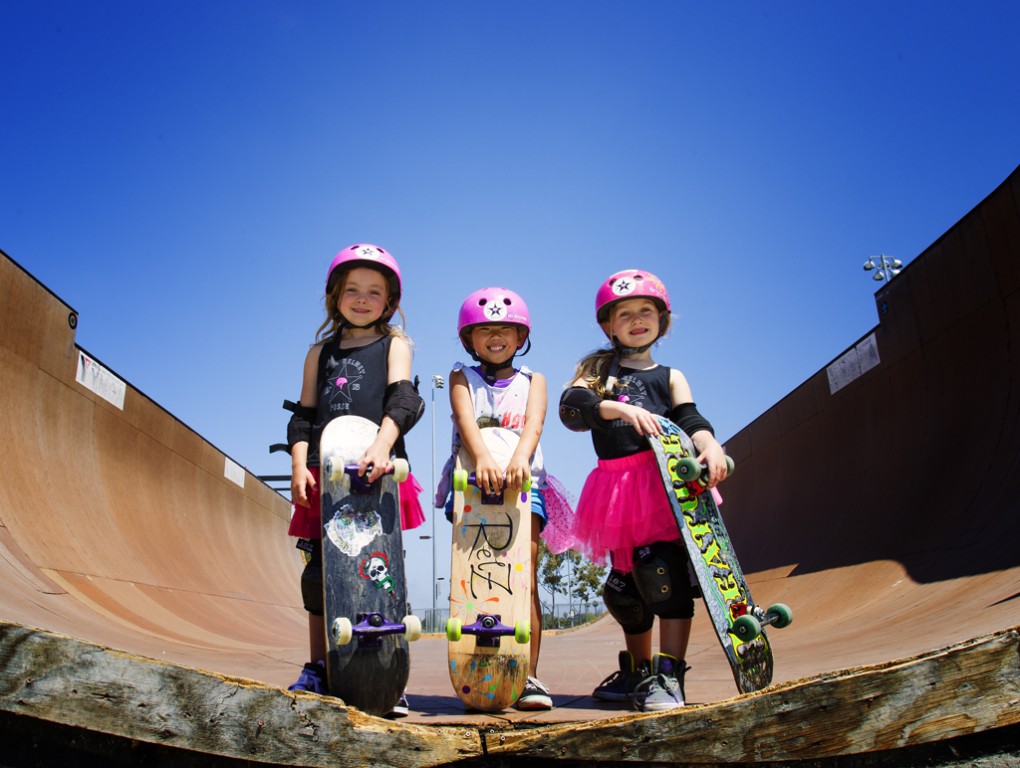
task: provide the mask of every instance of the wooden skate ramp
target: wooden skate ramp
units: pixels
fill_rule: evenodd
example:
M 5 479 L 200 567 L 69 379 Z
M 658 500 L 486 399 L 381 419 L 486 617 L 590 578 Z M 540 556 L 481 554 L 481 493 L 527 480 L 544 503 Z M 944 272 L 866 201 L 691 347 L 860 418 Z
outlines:
M 786 601 L 796 612 L 793 626 L 770 634 L 777 657 L 775 687 L 740 697 L 700 608 L 688 657 L 687 708 L 674 714 L 636 715 L 593 702 L 589 692 L 615 664 L 621 636 L 611 619 L 544 639 L 541 671 L 557 706 L 549 713 L 464 714 L 445 673 L 445 640 L 429 637 L 412 646 L 411 717 L 397 723 L 369 717 L 328 698 L 283 692 L 306 657 L 306 624 L 298 590 L 300 563 L 287 535 L 288 503 L 75 344 L 76 313 L 4 254 L 0 264 L 0 732 L 42 741 L 63 730 L 206 757 L 292 765 L 442 765 L 458 761 L 719 764 L 818 760 L 871 752 L 904 760 L 968 734 L 1016 734 L 1020 709 L 1020 426 L 1020 169 L 876 295 L 880 324 L 726 443 L 739 469 L 723 488 L 728 526 L 758 602 Z

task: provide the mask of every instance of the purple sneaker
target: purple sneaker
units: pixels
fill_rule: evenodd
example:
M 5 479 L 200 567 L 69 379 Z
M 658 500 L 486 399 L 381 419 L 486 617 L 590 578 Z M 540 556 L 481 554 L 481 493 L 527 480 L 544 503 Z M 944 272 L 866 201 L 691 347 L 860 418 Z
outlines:
M 297 681 L 288 687 L 288 691 L 305 691 L 322 695 L 326 695 L 328 692 L 325 680 L 326 672 L 323 661 L 306 663 Z

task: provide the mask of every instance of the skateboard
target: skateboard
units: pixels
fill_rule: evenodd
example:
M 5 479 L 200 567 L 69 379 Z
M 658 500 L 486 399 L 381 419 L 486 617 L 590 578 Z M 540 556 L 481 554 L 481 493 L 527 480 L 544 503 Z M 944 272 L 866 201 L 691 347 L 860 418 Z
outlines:
M 531 579 L 531 511 L 530 486 L 519 491 L 506 489 L 490 496 L 477 487 L 471 456 L 463 448 L 458 456 L 453 479 L 454 497 L 450 592 L 450 616 L 447 627 L 449 674 L 457 695 L 468 708 L 483 711 L 501 711 L 516 701 L 527 682 L 530 652 Z M 504 470 L 518 442 L 517 435 L 506 429 L 493 427 L 481 429 L 483 441 L 494 459 Z
M 321 438 L 322 559 L 327 655 L 326 663 L 329 693 L 370 714 L 383 715 L 391 711 L 405 689 L 409 674 L 408 641 L 421 637 L 420 619 L 407 613 L 406 592 L 400 521 L 398 483 L 408 476 L 407 461 L 397 458 L 392 472 L 371 483 L 357 474 L 357 462 L 375 438 L 379 425 L 358 416 L 340 416 L 327 423 Z
M 738 562 L 718 507 L 707 487 L 707 471 L 696 459 L 697 453 L 690 438 L 668 418 L 658 417 L 663 434 L 648 436 L 659 465 L 660 473 L 714 628 L 730 664 L 739 692 L 757 691 L 771 683 L 773 672 L 773 653 L 764 628 L 771 625 L 781 629 L 792 623 L 792 611 L 781 603 L 764 609 L 753 602 L 746 580 Z M 732 461 L 726 457 L 732 472 Z

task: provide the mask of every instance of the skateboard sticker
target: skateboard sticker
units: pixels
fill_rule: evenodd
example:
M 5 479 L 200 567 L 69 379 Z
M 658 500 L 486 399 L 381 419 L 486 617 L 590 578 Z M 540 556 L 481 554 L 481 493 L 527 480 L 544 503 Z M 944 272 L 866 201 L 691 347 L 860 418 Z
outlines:
M 380 514 L 373 508 L 358 510 L 350 504 L 343 504 L 326 525 L 327 536 L 332 543 L 345 554 L 353 557 L 363 551 L 374 538 L 383 534 L 382 520 Z
M 359 573 L 363 579 L 370 581 L 376 589 L 386 590 L 391 599 L 397 599 L 394 589 L 395 582 L 389 570 L 389 560 L 386 554 L 382 552 L 373 552 L 370 556 L 362 561 L 359 565 Z

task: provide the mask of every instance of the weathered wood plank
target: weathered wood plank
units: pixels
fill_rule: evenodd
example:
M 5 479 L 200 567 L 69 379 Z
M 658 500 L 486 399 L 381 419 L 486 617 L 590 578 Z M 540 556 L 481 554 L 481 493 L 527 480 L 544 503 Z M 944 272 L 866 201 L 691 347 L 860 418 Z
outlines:
M 445 764 L 481 753 L 480 737 L 474 729 L 400 725 L 347 708 L 334 700 L 305 693 L 290 693 L 261 684 L 151 660 L 55 634 L 0 622 L 0 710 L 83 729 L 220 756 L 285 765 L 316 766 L 393 766 L 397 768 L 422 768 Z
M 735 763 L 820 759 L 888 750 L 947 739 L 1020 723 L 1020 637 L 1014 628 L 910 659 L 819 676 L 712 704 L 688 707 L 679 712 L 633 716 L 549 729 L 541 733 L 515 734 L 515 738 L 489 738 L 485 746 L 489 754 L 510 754 L 545 759 L 585 756 L 593 762 L 678 762 L 721 765 Z
M 0 622 L 0 711 L 99 733 L 216 756 L 280 765 L 429 767 L 458 763 L 529 764 L 538 760 L 591 765 L 650 763 L 721 765 L 830 759 L 928 744 L 1020 724 L 1020 636 L 1017 627 L 909 659 L 826 674 L 712 704 L 693 706 L 674 712 L 543 727 L 525 731 L 400 724 L 369 716 L 325 697 L 290 693 L 261 684 L 150 660 L 56 634 Z

